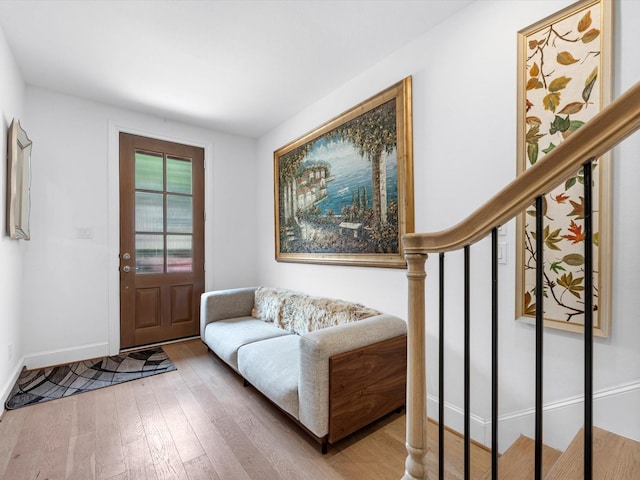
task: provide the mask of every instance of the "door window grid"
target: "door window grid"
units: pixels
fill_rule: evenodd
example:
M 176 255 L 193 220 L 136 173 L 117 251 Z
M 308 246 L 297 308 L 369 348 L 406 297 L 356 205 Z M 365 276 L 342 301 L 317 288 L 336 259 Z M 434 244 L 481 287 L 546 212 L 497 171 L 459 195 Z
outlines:
M 135 229 L 136 273 L 142 274 L 186 272 L 193 272 L 193 231 L 192 166 L 191 159 L 174 157 L 151 152 L 135 151 Z

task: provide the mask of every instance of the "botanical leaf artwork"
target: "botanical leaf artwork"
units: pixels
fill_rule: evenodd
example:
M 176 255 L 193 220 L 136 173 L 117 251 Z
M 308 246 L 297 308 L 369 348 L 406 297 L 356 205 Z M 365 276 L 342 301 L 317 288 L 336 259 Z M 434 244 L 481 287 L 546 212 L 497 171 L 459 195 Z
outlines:
M 525 96 L 524 120 L 525 148 L 524 156 L 527 168 L 533 165 L 579 128 L 600 110 L 601 56 L 600 3 L 596 2 L 526 36 L 526 64 L 519 67 L 526 69 L 524 82 Z M 543 233 L 544 251 L 544 319 L 584 324 L 585 273 L 584 268 L 584 177 L 581 171 L 543 198 L 544 224 Z M 535 208 L 531 207 L 525 214 L 524 243 L 524 275 L 523 310 L 524 316 L 535 316 L 535 273 L 536 255 Z M 598 325 L 598 315 L 599 215 L 598 206 L 600 177 L 597 161 L 593 169 L 594 227 L 594 325 Z

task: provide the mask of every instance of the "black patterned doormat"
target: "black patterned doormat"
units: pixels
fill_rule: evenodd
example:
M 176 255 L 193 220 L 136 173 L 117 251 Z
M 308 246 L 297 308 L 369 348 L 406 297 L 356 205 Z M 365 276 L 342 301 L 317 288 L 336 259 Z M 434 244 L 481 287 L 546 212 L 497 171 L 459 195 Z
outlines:
M 35 370 L 29 370 L 23 369 L 5 405 L 8 410 L 44 402 L 141 378 L 176 370 L 175 366 L 162 348 L 152 348 L 119 355 L 72 363 L 64 365 Z

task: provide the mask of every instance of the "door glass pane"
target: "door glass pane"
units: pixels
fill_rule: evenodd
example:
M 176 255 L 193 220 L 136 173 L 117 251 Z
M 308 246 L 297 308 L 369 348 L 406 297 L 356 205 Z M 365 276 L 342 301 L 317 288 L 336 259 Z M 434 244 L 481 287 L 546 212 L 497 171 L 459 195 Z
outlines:
M 188 196 L 167 195 L 167 232 L 172 233 L 192 233 L 193 216 L 192 201 L 192 197 Z
M 167 235 L 167 272 L 192 272 L 193 258 L 192 235 Z
M 190 194 L 192 193 L 192 165 L 190 160 L 167 157 L 167 192 Z
M 161 233 L 156 235 L 150 234 L 136 234 L 135 238 L 136 250 L 136 274 L 153 273 L 164 273 L 164 237 Z
M 159 155 L 139 152 L 135 152 L 135 188 L 137 189 L 161 191 L 163 190 L 163 156 Z
M 163 232 L 164 226 L 163 194 L 159 193 L 135 192 L 135 228 L 136 232 Z
M 144 152 L 135 152 L 135 215 L 136 273 L 141 274 L 172 272 L 191 272 L 193 268 L 193 209 L 192 188 L 192 164 L 190 159 L 170 157 Z

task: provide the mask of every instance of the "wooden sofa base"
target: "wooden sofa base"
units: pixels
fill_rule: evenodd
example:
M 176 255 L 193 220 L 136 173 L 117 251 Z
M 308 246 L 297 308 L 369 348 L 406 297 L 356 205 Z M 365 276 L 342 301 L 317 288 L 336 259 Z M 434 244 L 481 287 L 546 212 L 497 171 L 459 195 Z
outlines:
M 406 401 L 407 337 L 403 335 L 394 338 L 331 357 L 329 361 L 329 427 L 328 442 L 333 443 L 344 438 L 387 414 L 404 406 Z
M 330 357 L 329 362 L 329 433 L 322 437 L 316 436 L 294 417 L 278 407 L 284 413 L 320 444 L 323 455 L 327 453 L 329 444 L 333 444 L 366 426 L 395 411 L 401 411 L 406 401 L 407 337 L 403 335 Z M 251 383 L 243 378 L 243 385 L 247 387 Z

